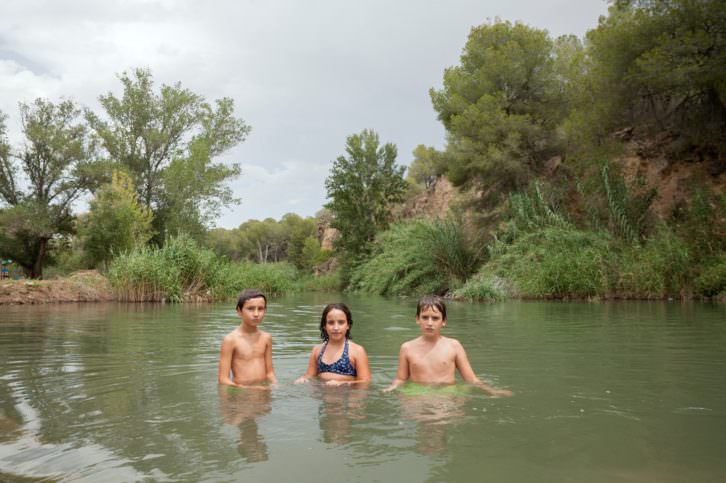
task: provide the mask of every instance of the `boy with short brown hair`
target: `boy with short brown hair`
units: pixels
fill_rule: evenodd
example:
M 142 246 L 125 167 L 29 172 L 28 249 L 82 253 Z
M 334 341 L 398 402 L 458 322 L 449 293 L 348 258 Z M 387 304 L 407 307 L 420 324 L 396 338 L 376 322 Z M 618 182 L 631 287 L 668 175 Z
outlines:
M 416 322 L 422 332 L 420 337 L 402 344 L 399 354 L 399 363 L 396 377 L 392 383 L 385 391 L 390 391 L 405 383 L 408 379 L 415 383 L 446 385 L 456 384 L 456 370 L 458 370 L 463 380 L 480 388 L 492 396 L 511 396 L 512 392 L 505 389 L 496 389 L 478 379 L 471 366 L 464 348 L 458 340 L 441 335 L 441 329 L 447 324 L 446 311 L 446 306 L 441 298 L 434 296 L 425 296 L 418 302 L 416 314 Z
M 255 289 L 246 289 L 240 294 L 237 305 L 236 310 L 241 319 L 240 326 L 228 334 L 223 340 L 221 347 L 218 374 L 218 384 L 240 387 L 253 388 L 268 388 L 257 384 L 266 381 L 272 384 L 278 383 L 272 364 L 272 338 L 268 333 L 258 329 L 258 325 L 262 322 L 266 311 L 266 296 Z

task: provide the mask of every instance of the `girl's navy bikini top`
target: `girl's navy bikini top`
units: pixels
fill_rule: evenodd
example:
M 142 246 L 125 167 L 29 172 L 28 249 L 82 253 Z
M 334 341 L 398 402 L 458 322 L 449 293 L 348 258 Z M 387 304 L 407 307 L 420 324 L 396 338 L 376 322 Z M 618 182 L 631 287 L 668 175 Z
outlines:
M 327 347 L 327 341 L 323 346 L 317 359 L 317 365 L 318 373 L 326 372 L 352 376 L 355 377 L 357 374 L 355 369 L 351 363 L 348 352 L 349 352 L 349 345 L 347 337 L 345 340 L 343 353 L 338 360 L 331 364 L 327 364 L 322 361 L 323 355 Z

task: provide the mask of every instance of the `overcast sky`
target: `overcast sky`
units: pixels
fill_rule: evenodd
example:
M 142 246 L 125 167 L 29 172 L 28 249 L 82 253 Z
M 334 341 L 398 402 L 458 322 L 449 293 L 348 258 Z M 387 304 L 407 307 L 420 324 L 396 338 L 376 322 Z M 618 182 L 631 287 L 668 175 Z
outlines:
M 17 102 L 43 97 L 56 101 L 65 96 L 101 113 L 97 97 L 109 91 L 121 94 L 117 73 L 136 67 L 150 67 L 157 85 L 178 82 L 210 101 L 222 97 L 234 98 L 237 114 L 253 127 L 247 140 L 221 157 L 221 161 L 241 163 L 243 174 L 230 184 L 242 203 L 224 211 L 217 224 L 230 229 L 251 218 L 279 218 L 289 211 L 310 217 L 325 204 L 324 182 L 333 160 L 344 152 L 345 137 L 369 127 L 377 131 L 382 141 L 397 144 L 399 164 L 409 165 L 415 145 L 422 144 L 444 147 L 444 131 L 431 105 L 428 88 L 440 88 L 444 68 L 456 64 L 471 27 L 497 17 L 548 30 L 553 37 L 568 33 L 583 36 L 607 10 L 606 0 L 369 0 L 365 1 L 333 0 L 131 0 L 113 3 L 95 0 L 1 0 L 0 5 L 0 110 L 7 115 L 11 142 L 20 142 Z

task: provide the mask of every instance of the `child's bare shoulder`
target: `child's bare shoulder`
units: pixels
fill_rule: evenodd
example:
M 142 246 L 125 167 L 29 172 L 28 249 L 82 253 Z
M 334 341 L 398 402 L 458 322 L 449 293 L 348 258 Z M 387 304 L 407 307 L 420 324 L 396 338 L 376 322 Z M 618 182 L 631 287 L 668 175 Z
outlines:
M 352 341 L 349 341 L 349 346 L 351 351 L 358 353 L 364 353 L 366 352 L 364 347 L 363 346 Z
M 418 347 L 420 347 L 422 341 L 422 337 L 417 337 L 417 338 L 404 342 L 401 346 L 401 351 L 405 353 L 414 352 L 416 351 Z
M 463 350 L 463 346 L 459 340 L 454 338 L 446 337 L 442 336 L 441 340 L 450 348 L 454 350 Z
M 416 343 L 418 340 L 418 338 L 403 342 L 401 346 L 401 351 L 407 351 L 409 350 L 416 345 Z
M 240 332 L 238 328 L 236 328 L 230 332 L 224 337 L 223 342 L 226 343 L 231 343 L 237 341 L 241 336 Z

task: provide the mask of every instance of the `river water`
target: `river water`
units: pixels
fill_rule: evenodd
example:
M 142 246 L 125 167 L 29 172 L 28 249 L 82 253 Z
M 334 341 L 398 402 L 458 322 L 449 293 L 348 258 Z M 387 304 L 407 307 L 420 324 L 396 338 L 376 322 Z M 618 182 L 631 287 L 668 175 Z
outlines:
M 512 398 L 490 398 L 479 392 L 413 394 L 380 392 L 395 376 L 399 344 L 417 336 L 415 300 L 326 294 L 299 294 L 271 300 L 262 327 L 273 335 L 273 360 L 280 384 L 272 392 L 221 390 L 216 381 L 219 343 L 238 324 L 233 303 L 208 305 L 91 304 L 87 305 L 0 306 L 0 481 L 327 481 L 705 482 L 726 481 L 726 305 L 628 302 L 598 303 L 507 302 L 490 305 L 449 303 L 449 322 L 443 334 L 460 339 L 479 378 L 516 392 Z M 368 390 L 291 384 L 305 370 L 310 349 L 318 340 L 319 315 L 325 302 L 342 300 L 349 304 L 354 316 L 353 338 L 368 350 L 374 380 Z

